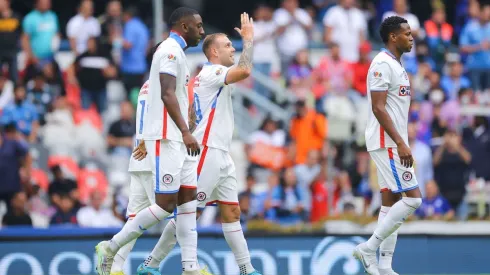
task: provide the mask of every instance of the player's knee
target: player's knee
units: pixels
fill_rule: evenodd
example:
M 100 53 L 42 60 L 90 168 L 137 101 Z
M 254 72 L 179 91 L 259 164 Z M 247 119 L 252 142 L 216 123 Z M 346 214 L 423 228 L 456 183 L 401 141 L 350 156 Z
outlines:
M 177 197 L 175 196 L 157 196 L 156 199 L 156 205 L 157 205 L 162 209 L 169 213 L 173 213 L 176 205 L 177 203 Z
M 225 207 L 221 207 L 227 210 L 223 211 L 222 212 L 222 218 L 224 223 L 230 223 L 235 222 L 240 220 L 241 211 L 239 206 L 237 205 L 228 205 Z
M 404 203 L 413 208 L 416 209 L 422 204 L 422 200 L 423 199 L 419 198 L 403 197 L 402 200 Z

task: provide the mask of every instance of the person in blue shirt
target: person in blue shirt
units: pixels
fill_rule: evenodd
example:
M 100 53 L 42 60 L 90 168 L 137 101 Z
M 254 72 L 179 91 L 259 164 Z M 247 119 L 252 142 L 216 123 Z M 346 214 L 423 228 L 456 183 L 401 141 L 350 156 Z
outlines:
M 451 207 L 449 203 L 439 192 L 436 182 L 432 180 L 426 184 L 426 198 L 424 198 L 421 206 L 416 210 L 415 215 L 420 218 L 425 219 L 437 219 L 450 220 L 454 218 L 455 212 Z
M 456 100 L 458 97 L 458 93 L 460 89 L 465 89 L 471 87 L 471 83 L 469 79 L 463 75 L 463 68 L 461 62 L 452 62 L 450 66 L 449 74 L 442 77 L 440 85 L 444 92 L 446 100 Z
M 122 75 L 122 81 L 125 87 L 129 100 L 130 96 L 131 90 L 135 88 L 139 90 L 140 86 L 142 85 L 144 76 L 147 70 L 146 54 L 149 41 L 149 31 L 146 25 L 137 17 L 138 11 L 133 6 L 124 11 L 123 19 L 125 23 L 123 31 L 123 48 L 120 67 Z
M 304 190 L 298 186 L 294 168 L 289 168 L 284 171 L 284 176 L 280 184 L 275 187 L 272 192 L 272 208 L 269 212 L 269 218 L 277 221 L 283 224 L 294 224 L 305 220 L 304 201 Z
M 37 65 L 42 65 L 52 60 L 53 60 L 55 52 L 55 46 L 59 40 L 59 28 L 57 15 L 52 11 L 50 10 L 51 6 L 51 0 L 36 0 L 36 9 L 27 14 L 22 23 L 23 32 L 22 43 L 23 51 L 26 53 L 28 62 Z
M 1 116 L 0 117 L 0 124 L 3 126 L 13 123 L 16 123 L 17 129 L 21 133 L 27 138 L 29 142 L 34 143 L 37 138 L 37 133 L 39 126 L 39 115 L 35 106 L 26 99 L 26 91 L 24 86 L 16 86 L 14 93 L 14 97 L 15 101 L 5 107 Z
M 469 72 L 469 76 L 471 80 L 473 90 L 480 91 L 490 88 L 490 2 L 482 2 L 480 5 L 480 15 L 479 20 L 475 20 L 469 21 L 463 30 L 460 39 L 460 47 L 462 52 L 468 55 L 465 64 L 466 68 Z

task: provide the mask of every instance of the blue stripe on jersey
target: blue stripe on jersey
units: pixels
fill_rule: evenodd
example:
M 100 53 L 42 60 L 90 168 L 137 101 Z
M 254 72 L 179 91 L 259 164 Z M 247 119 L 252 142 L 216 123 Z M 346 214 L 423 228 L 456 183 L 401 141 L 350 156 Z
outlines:
M 194 96 L 194 107 L 196 115 L 196 124 L 200 124 L 198 123 L 202 120 L 203 116 L 200 103 L 199 97 L 197 93 L 195 93 Z
M 219 96 L 222 91 L 223 87 L 220 87 L 220 88 L 217 94 L 215 99 L 214 100 L 212 105 L 212 109 L 215 109 L 217 105 L 217 100 Z

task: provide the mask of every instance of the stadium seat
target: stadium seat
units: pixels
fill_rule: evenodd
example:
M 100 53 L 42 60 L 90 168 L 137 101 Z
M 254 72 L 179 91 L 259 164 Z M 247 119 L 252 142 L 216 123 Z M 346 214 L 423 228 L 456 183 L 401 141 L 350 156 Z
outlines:
M 61 167 L 65 168 L 66 171 L 70 173 L 73 178 L 75 178 L 79 177 L 79 175 L 80 169 L 78 165 L 71 157 L 67 156 L 50 156 L 48 159 L 48 167 L 51 168 L 57 165 L 61 166 Z
M 83 203 L 87 203 L 89 199 L 91 193 L 96 190 L 105 194 L 107 194 L 108 188 L 108 182 L 103 171 L 95 167 L 91 167 L 87 166 L 86 168 L 80 170 L 78 181 L 78 185 L 80 197 L 80 201 Z
M 89 108 L 91 109 L 85 110 L 81 109 L 74 112 L 73 117 L 74 115 L 74 120 L 76 125 L 80 124 L 84 121 L 88 121 L 96 128 L 100 131 L 104 130 L 103 129 L 103 125 L 102 120 L 100 116 L 94 108 Z
M 32 180 L 34 184 L 38 185 L 42 190 L 47 191 L 49 186 L 49 181 L 48 176 L 45 171 L 41 169 L 33 168 L 31 171 L 31 180 Z

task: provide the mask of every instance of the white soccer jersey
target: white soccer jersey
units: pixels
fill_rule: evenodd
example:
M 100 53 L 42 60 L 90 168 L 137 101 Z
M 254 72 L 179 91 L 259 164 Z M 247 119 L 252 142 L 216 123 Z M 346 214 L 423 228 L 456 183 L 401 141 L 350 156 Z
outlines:
M 371 105 L 371 92 L 388 92 L 386 105 L 386 109 L 394 124 L 396 130 L 401 136 L 408 146 L 408 132 L 407 127 L 409 110 L 411 99 L 411 93 L 410 84 L 407 73 L 403 67 L 389 51 L 383 49 L 373 60 L 370 66 L 367 78 L 367 82 L 368 98 L 370 107 L 368 117 L 368 122 L 365 134 L 367 150 L 372 151 L 381 148 L 397 147 L 393 140 L 389 136 L 380 125 L 373 113 Z
M 144 119 L 147 114 L 148 108 L 148 104 L 147 100 L 148 96 L 149 81 L 146 81 L 140 90 L 137 101 L 138 103 L 137 107 L 136 120 L 136 129 L 135 148 L 139 142 L 142 138 L 142 135 L 144 127 Z M 128 172 L 134 172 L 151 171 L 150 163 L 147 157 L 140 161 L 136 160 L 131 156 L 130 159 Z
M 149 79 L 148 110 L 148 114 L 144 119 L 145 126 L 143 130 L 143 136 L 145 140 L 156 140 L 165 139 L 174 141 L 183 142 L 182 135 L 179 129 L 169 115 L 165 106 L 161 98 L 160 74 L 168 74 L 176 77 L 176 95 L 179 105 L 181 113 L 186 123 L 188 123 L 188 110 L 189 104 L 187 90 L 190 75 L 185 54 L 183 50 L 187 46 L 185 40 L 178 34 L 172 32 L 169 37 L 163 42 L 159 46 L 153 57 Z
M 206 63 L 196 79 L 194 86 L 196 115 L 198 124 L 194 132 L 194 136 L 202 145 L 227 151 L 229 151 L 232 139 L 234 127 L 234 117 L 231 96 L 233 85 L 226 85 L 225 80 L 229 68 L 221 65 L 216 64 Z

